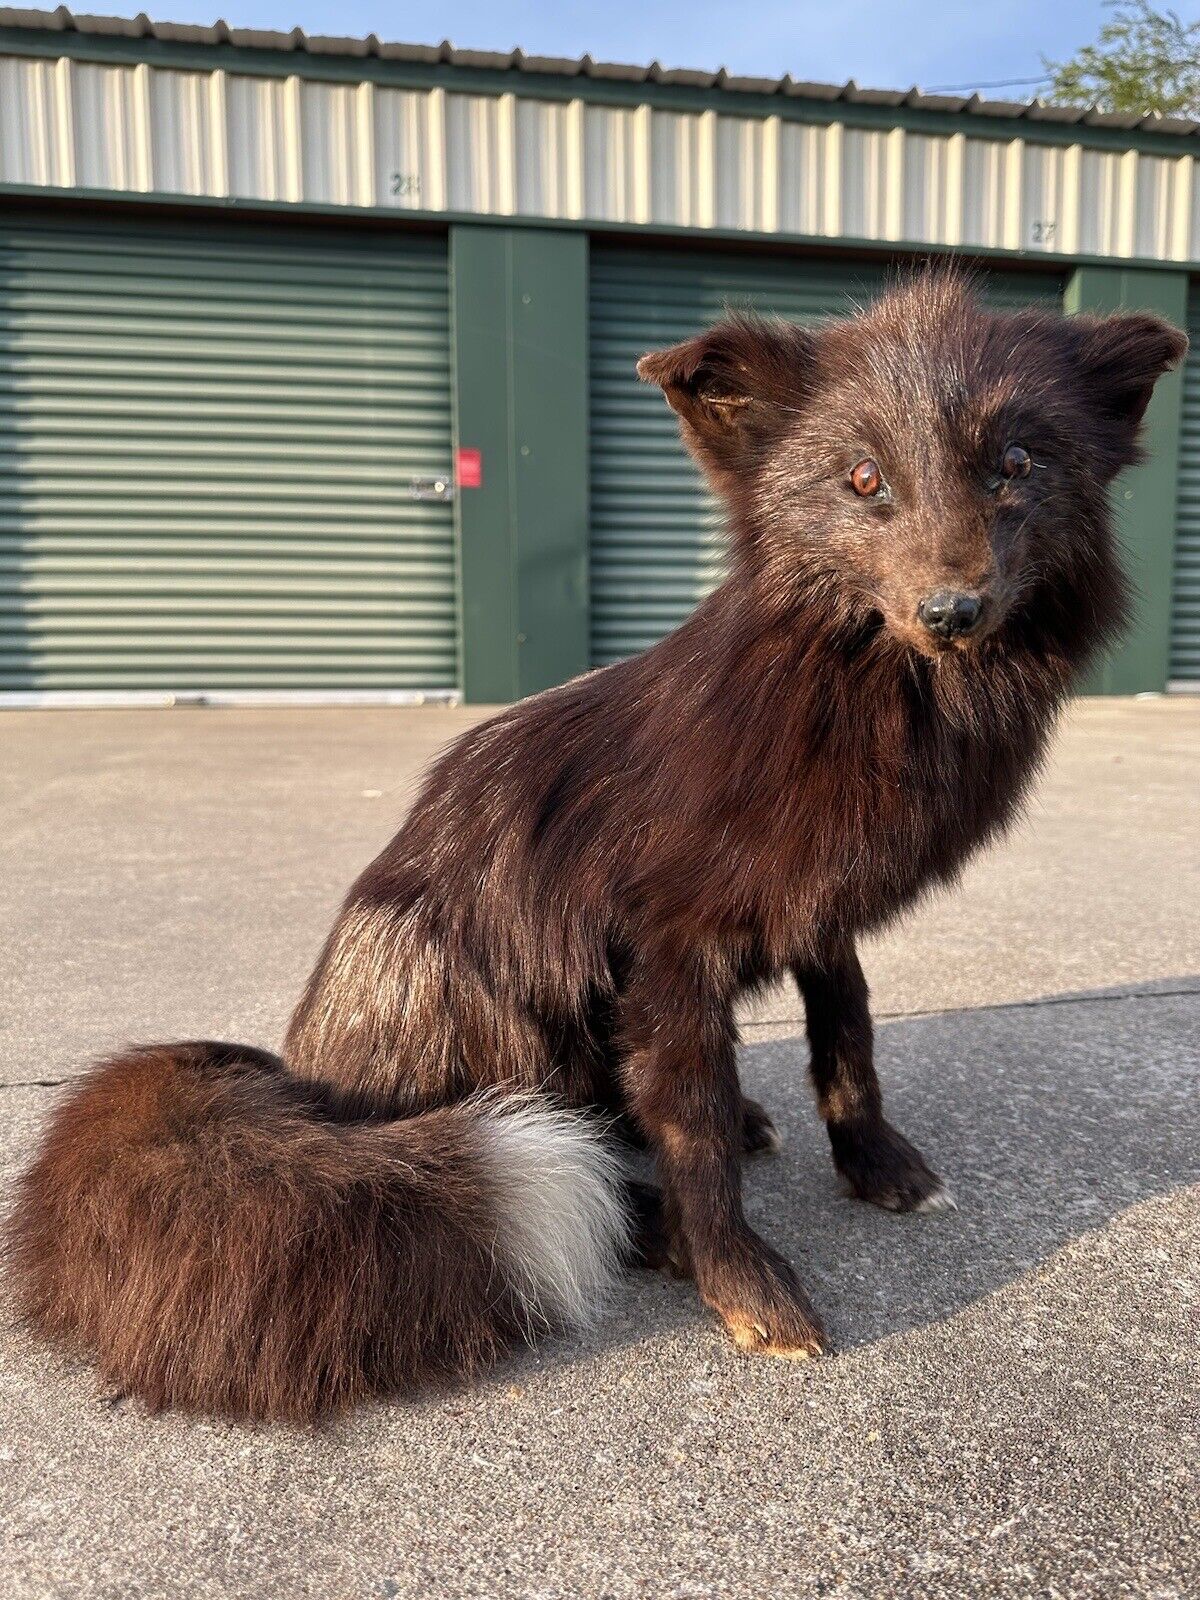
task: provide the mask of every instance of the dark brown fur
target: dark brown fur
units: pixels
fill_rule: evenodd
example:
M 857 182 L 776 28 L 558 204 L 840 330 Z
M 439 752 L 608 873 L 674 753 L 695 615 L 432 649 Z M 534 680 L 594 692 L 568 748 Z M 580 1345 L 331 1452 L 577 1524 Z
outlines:
M 41 1331 L 73 1348 L 97 1353 L 105 1382 L 160 1405 L 269 1418 L 307 1417 L 346 1406 L 372 1394 L 475 1369 L 521 1328 L 520 1309 L 505 1300 L 486 1241 L 492 1208 L 486 1174 L 471 1159 L 475 1128 L 454 1106 L 400 1122 L 330 1121 L 328 1100 L 290 1077 L 276 1057 L 246 1048 L 200 1042 L 134 1051 L 98 1067 L 67 1099 L 55 1119 L 17 1213 L 16 1265 L 23 1310 Z
M 291 1074 L 257 1053 L 175 1046 L 120 1058 L 67 1099 L 20 1194 L 12 1230 L 20 1303 L 36 1327 L 98 1353 L 107 1378 L 154 1400 L 253 1415 L 304 1415 L 486 1357 L 511 1329 L 511 1308 L 489 1311 L 478 1227 L 490 1210 L 470 1158 L 471 1123 L 452 1108 L 480 1088 L 526 1089 L 628 1118 L 657 1154 L 665 1204 L 639 1199 L 644 1255 L 685 1265 L 740 1345 L 792 1356 L 818 1352 L 825 1335 L 787 1263 L 751 1231 L 741 1209 L 739 1155 L 770 1140 L 766 1116 L 742 1101 L 735 1062 L 737 998 L 791 970 L 806 1000 L 814 1079 L 838 1168 L 860 1197 L 905 1210 L 936 1200 L 940 1185 L 916 1151 L 882 1119 L 866 991 L 854 943 L 956 873 L 1013 815 L 1041 759 L 1054 717 L 1084 664 L 1117 631 L 1127 607 L 1106 506 L 1108 482 L 1137 456 L 1136 432 L 1156 378 L 1183 355 L 1184 336 L 1149 315 L 1066 319 L 1043 312 L 988 314 L 953 273 L 903 285 L 866 314 L 819 330 L 736 319 L 641 364 L 681 416 L 685 438 L 729 506 L 731 574 L 682 627 L 645 654 L 529 700 L 469 732 L 438 762 L 400 833 L 355 884 L 293 1018 L 283 1052 Z M 947 582 L 981 594 L 985 620 L 975 636 L 943 647 L 917 621 L 917 601 Z M 847 487 L 850 468 L 865 455 L 878 459 L 893 492 L 887 503 L 865 503 Z M 418 1177 L 399 1194 L 372 1165 L 381 1147 L 402 1149 Z M 1011 440 L 1035 457 L 1028 480 L 997 484 L 995 465 Z M 355 1106 L 392 1121 L 339 1124 Z M 252 1308 L 260 1297 L 274 1308 L 267 1336 Z

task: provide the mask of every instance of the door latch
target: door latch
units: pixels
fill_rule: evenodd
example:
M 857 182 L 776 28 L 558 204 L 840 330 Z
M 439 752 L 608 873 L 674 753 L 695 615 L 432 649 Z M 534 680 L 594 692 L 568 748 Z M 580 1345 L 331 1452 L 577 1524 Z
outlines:
M 410 497 L 415 500 L 448 502 L 454 498 L 454 485 L 448 477 L 422 477 L 410 479 Z

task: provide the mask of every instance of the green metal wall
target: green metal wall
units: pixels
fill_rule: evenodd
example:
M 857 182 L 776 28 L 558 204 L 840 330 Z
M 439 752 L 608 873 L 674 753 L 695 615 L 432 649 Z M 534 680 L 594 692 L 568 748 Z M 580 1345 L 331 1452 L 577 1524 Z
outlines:
M 1145 455 L 1143 464 L 1126 470 L 1113 483 L 1111 496 L 1115 527 L 1134 601 L 1131 625 L 1113 652 L 1096 664 L 1082 692 L 1106 694 L 1158 693 L 1167 687 L 1171 624 L 1171 586 L 1176 527 L 1183 386 L 1183 373 L 1176 369 L 1158 380 L 1140 432 Z M 1188 279 L 1182 272 L 1088 265 L 1077 268 L 1069 277 L 1064 300 L 1067 312 L 1103 315 L 1146 310 L 1181 328 L 1187 321 Z
M 801 319 L 847 308 L 885 282 L 887 262 L 629 246 L 566 229 L 456 223 L 449 238 L 424 232 L 121 214 L 66 207 L 10 212 L 0 222 L 0 691 L 462 690 L 470 701 L 510 700 L 647 645 L 680 621 L 721 574 L 723 543 L 716 509 L 680 446 L 674 416 L 634 373 L 639 354 L 688 335 L 739 303 Z M 1190 363 L 1158 386 L 1147 420 L 1148 464 L 1122 476 L 1113 496 L 1139 603 L 1134 629 L 1091 685 L 1111 693 L 1160 689 L 1171 680 L 1200 682 L 1200 296 L 1192 292 Z M 1189 317 L 1184 273 L 1080 265 L 1066 281 L 1067 310 L 1146 306 L 1182 324 Z M 451 480 L 453 442 L 482 451 L 482 484 L 450 501 L 413 498 L 413 480 Z M 985 281 L 997 304 L 1064 298 L 1060 274 L 996 271 Z
M 461 488 L 458 498 L 464 644 L 463 696 L 473 702 L 509 701 L 566 680 L 588 667 L 587 308 L 588 240 L 580 233 L 549 229 L 487 227 L 464 224 L 451 228 L 457 443 L 480 452 L 482 471 L 479 486 Z
M 1169 678 L 1172 683 L 1200 688 L 1200 284 L 1191 284 L 1188 305 L 1188 329 L 1191 345 L 1184 369 L 1177 514 L 1172 597 Z
M 593 245 L 591 265 L 590 326 L 591 454 L 591 649 L 594 665 L 607 663 L 647 647 L 680 622 L 720 578 L 725 557 L 720 512 L 679 441 L 677 423 L 658 392 L 638 382 L 634 370 L 640 354 L 685 338 L 720 317 L 727 307 L 748 307 L 798 320 L 845 312 L 882 289 L 889 271 L 885 263 L 771 259 L 747 254 L 633 250 Z M 1039 301 L 1060 305 L 1064 286 L 1058 274 L 994 272 L 984 280 L 988 298 L 999 307 Z
M 459 681 L 454 512 L 449 501 L 413 499 L 412 479 L 451 478 L 450 322 L 446 240 L 428 235 L 196 222 L 13 214 L 0 223 L 0 690 L 450 689 Z

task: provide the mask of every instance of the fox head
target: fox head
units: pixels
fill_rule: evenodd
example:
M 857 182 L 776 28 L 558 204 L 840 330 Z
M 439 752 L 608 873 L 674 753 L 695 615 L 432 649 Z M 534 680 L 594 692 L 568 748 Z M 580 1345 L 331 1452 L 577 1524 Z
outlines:
M 987 310 L 960 271 L 931 270 L 898 286 L 860 314 L 814 328 L 738 315 L 671 349 L 643 356 L 638 375 L 660 386 L 680 419 L 684 440 L 729 508 L 737 561 L 754 576 L 763 603 L 778 611 L 828 604 L 848 628 L 873 629 L 904 649 L 932 657 L 976 654 L 989 640 L 1056 629 L 1066 642 L 1076 632 L 1089 648 L 1114 630 L 1124 606 L 1108 511 L 1108 485 L 1120 469 L 1139 460 L 1138 431 L 1157 379 L 1182 359 L 1188 340 L 1176 328 L 1148 313 L 1069 317 L 1037 309 L 1005 313 Z

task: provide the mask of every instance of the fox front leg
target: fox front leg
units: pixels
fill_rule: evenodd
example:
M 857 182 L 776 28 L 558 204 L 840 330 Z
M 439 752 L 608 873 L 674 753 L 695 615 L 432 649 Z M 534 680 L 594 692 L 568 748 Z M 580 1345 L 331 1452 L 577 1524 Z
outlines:
M 743 1102 L 736 1071 L 735 1038 L 730 996 L 716 993 L 687 962 L 644 961 L 625 990 L 620 1021 L 623 1082 L 629 1107 L 656 1157 L 664 1193 L 665 1212 L 679 1236 L 674 1255 L 685 1258 L 704 1302 L 717 1312 L 733 1339 L 742 1349 L 795 1358 L 819 1355 L 828 1345 L 822 1326 L 789 1264 L 753 1232 L 744 1215 L 741 1193 L 741 1158 L 744 1135 Z
M 873 1034 L 866 981 L 852 944 L 827 948 L 815 960 L 794 966 L 794 974 L 804 999 L 811 1054 L 810 1068 L 822 1117 L 825 1121 L 835 1165 L 854 1195 L 892 1211 L 929 1211 L 955 1207 L 952 1197 L 915 1147 L 883 1119 L 881 1092 L 873 1061 Z

